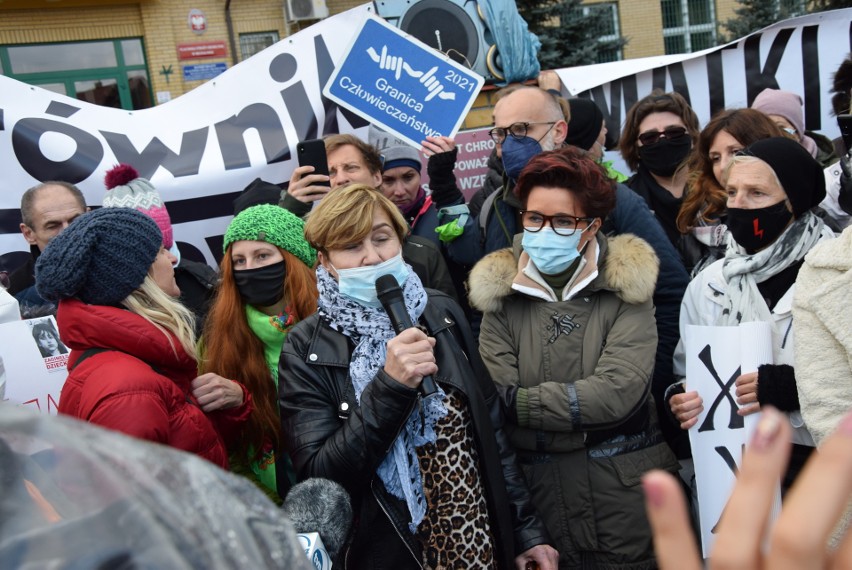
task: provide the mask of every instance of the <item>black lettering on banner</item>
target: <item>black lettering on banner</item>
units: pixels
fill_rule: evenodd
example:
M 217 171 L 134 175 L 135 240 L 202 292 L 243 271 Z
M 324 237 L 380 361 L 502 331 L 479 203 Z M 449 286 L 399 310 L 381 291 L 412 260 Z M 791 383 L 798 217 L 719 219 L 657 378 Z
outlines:
M 3 110 L 1 107 L 0 109 L 0 131 L 6 130 L 4 128 L 3 112 Z
M 238 113 L 215 125 L 217 135 L 226 171 L 252 166 L 244 137 L 247 130 L 252 129 L 256 130 L 260 138 L 268 165 L 290 159 L 290 152 L 286 136 L 277 113 L 271 106 L 261 103 L 256 103 L 248 106 Z
M 779 89 L 779 85 L 775 77 L 777 72 L 787 44 L 795 29 L 788 28 L 779 30 L 772 43 L 764 65 L 761 68 L 760 47 L 761 33 L 755 34 L 745 39 L 743 54 L 746 74 L 747 100 L 749 107 L 757 95 L 765 88 Z
M 804 94 L 803 92 L 805 128 L 809 130 L 819 130 L 821 126 L 821 87 L 819 62 L 818 39 L 819 25 L 802 27 L 801 48 Z
M 719 111 L 725 108 L 725 92 L 722 57 L 722 50 L 718 50 L 708 54 L 705 58 L 707 74 L 710 115 L 712 117 Z
M 141 152 L 137 151 L 127 134 L 104 131 L 100 131 L 113 152 L 118 163 L 124 163 L 133 165 L 142 177 L 150 179 L 160 166 L 171 173 L 175 178 L 187 176 L 198 175 L 200 168 L 200 163 L 204 153 L 207 140 L 209 126 L 183 133 L 179 154 L 168 148 L 158 137 L 154 137 Z
M 221 258 L 224 256 L 223 251 L 224 235 L 218 235 L 214 236 L 209 236 L 204 239 L 210 249 L 218 265 L 221 261 Z
M 638 100 L 637 75 L 632 75 L 627 77 L 614 80 L 609 83 L 610 89 L 610 104 L 607 103 L 604 86 L 598 86 L 577 95 L 581 97 L 592 100 L 603 113 L 608 132 L 607 139 L 611 138 L 616 141 L 620 138 L 622 123 L 622 110 L 630 109 Z
M 281 94 L 288 114 L 295 128 L 298 140 L 303 140 L 317 138 L 318 120 L 302 81 L 296 82 L 282 90 Z M 289 53 L 282 53 L 275 57 L 270 63 L 269 69 L 270 77 L 277 82 L 286 83 L 294 78 L 298 69 L 297 59 Z
M 710 407 L 704 421 L 697 432 L 711 431 L 715 429 L 714 424 L 714 417 L 717 409 L 723 399 L 727 399 L 730 406 L 730 418 L 728 424 L 728 429 L 740 429 L 744 427 L 744 418 L 737 414 L 738 407 L 730 392 L 730 390 L 741 373 L 739 366 L 728 381 L 723 383 L 718 374 L 713 363 L 710 345 L 706 345 L 699 354 L 699 359 L 705 366 L 709 372 L 721 389 L 716 398 Z
M 321 99 L 325 115 L 322 131 L 322 135 L 340 133 L 337 113 L 338 109 L 354 130 L 369 125 L 369 121 L 345 108 L 340 107 L 332 101 L 321 94 Z M 321 88 L 325 86 L 334 70 L 334 63 L 321 35 L 317 35 L 314 39 L 316 58 L 316 68 Z
M 682 63 L 678 62 L 667 66 L 668 73 L 671 79 L 673 91 L 683 96 L 689 105 L 692 105 L 689 91 L 688 84 Z
M 22 168 L 34 178 L 42 182 L 48 180 L 62 180 L 76 184 L 88 178 L 96 169 L 104 155 L 104 150 L 100 141 L 93 135 L 71 125 L 46 118 L 25 118 L 18 121 L 12 129 L 12 145 L 13 151 Z M 42 136 L 49 132 L 55 132 L 66 136 L 74 141 L 76 148 L 73 154 L 65 161 L 55 161 L 43 156 L 39 144 Z M 70 105 L 50 103 L 45 113 L 65 118 L 69 117 L 79 109 Z
M 674 63 L 667 66 L 652 69 L 652 90 L 659 89 L 664 92 L 668 91 L 666 86 L 667 84 L 666 80 L 667 76 L 671 79 L 672 87 L 672 91 L 677 92 L 685 98 L 688 104 L 691 104 L 690 96 L 685 74 L 682 63 Z
M 658 89 L 662 91 L 666 91 L 666 71 L 665 67 L 657 67 L 652 70 L 652 84 L 651 89 L 652 91 Z
M 730 451 L 725 446 L 718 446 L 714 448 L 721 457 L 725 463 L 736 477 L 738 477 L 738 466 Z M 718 520 L 712 527 L 711 531 L 712 535 L 717 533 L 719 523 L 724 515 L 725 508 L 723 508 Z M 741 449 L 741 458 L 745 448 L 744 444 Z M 727 509 L 727 502 L 725 507 Z

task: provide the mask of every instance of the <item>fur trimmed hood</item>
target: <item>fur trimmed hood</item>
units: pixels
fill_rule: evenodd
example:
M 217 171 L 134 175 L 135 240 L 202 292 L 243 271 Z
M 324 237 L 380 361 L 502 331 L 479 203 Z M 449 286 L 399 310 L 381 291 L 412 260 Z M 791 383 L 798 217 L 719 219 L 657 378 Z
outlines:
M 587 288 L 594 290 L 611 290 L 625 303 L 636 304 L 645 302 L 653 296 L 659 271 L 659 261 L 653 249 L 648 243 L 632 234 L 624 234 L 610 238 L 598 235 L 598 244 L 601 250 L 599 261 L 599 274 Z M 488 254 L 473 267 L 468 280 L 468 294 L 471 305 L 482 312 L 490 312 L 499 310 L 505 297 L 517 293 L 511 288 L 520 270 L 517 256 L 510 247 Z

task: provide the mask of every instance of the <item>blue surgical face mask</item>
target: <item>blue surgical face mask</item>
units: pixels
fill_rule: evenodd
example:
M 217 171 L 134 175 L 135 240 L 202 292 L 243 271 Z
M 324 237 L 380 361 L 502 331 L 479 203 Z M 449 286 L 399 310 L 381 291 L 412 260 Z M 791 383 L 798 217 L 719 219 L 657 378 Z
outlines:
M 339 269 L 332 267 L 338 275 L 338 284 L 340 293 L 367 307 L 378 308 L 381 304 L 378 299 L 375 284 L 377 277 L 389 274 L 394 276 L 401 287 L 408 278 L 410 271 L 403 259 L 401 250 L 399 254 L 379 264 L 347 269 Z
M 542 152 L 542 147 L 538 141 L 528 136 L 518 139 L 512 136 L 507 136 L 505 140 L 501 143 L 501 152 L 504 171 L 510 179 L 517 181 L 523 169 L 533 157 Z
M 579 255 L 578 247 L 582 234 L 586 229 L 576 231 L 570 236 L 559 235 L 550 227 L 545 227 L 537 232 L 524 231 L 522 239 L 522 246 L 540 273 L 547 275 L 557 275 L 566 270 Z

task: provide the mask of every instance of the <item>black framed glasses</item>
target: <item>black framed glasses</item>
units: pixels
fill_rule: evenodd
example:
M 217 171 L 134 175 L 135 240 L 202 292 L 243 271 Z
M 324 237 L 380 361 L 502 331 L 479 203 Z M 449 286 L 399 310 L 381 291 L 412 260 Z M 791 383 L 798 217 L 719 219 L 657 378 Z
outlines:
M 669 140 L 676 140 L 681 138 L 687 134 L 687 130 L 685 127 L 677 126 L 670 126 L 661 131 L 654 130 L 652 131 L 647 131 L 638 135 L 638 140 L 645 146 L 656 144 L 662 138 Z
M 496 144 L 502 144 L 505 140 L 507 136 L 511 136 L 516 139 L 521 139 L 527 136 L 528 130 L 531 125 L 550 125 L 551 128 L 557 121 L 551 122 L 520 122 L 514 123 L 507 127 L 496 127 L 490 130 L 488 134 Z M 544 133 L 546 135 L 550 129 Z
M 536 211 L 522 210 L 521 215 L 524 231 L 535 233 L 541 231 L 548 223 L 555 233 L 562 236 L 572 236 L 579 228 L 580 222 L 586 222 L 584 229 L 590 225 L 596 219 L 593 217 L 578 217 L 567 214 L 560 213 L 553 215 L 546 215 Z

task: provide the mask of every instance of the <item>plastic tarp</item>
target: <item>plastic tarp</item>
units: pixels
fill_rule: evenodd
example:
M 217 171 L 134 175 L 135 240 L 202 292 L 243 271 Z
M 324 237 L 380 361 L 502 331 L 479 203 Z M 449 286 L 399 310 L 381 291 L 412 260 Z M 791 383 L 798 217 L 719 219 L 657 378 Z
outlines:
M 540 71 L 540 67 L 537 57 L 541 44 L 538 38 L 528 30 L 528 25 L 519 14 L 514 0 L 488 0 L 478 4 L 483 11 L 490 30 L 494 38 L 500 58 L 503 74 L 506 79 L 498 85 L 505 85 L 515 82 L 520 82 L 537 77 Z
M 311 567 L 289 521 L 278 507 L 250 482 L 226 472 L 201 458 L 166 447 L 135 439 L 68 418 L 48 416 L 0 402 L 0 569 L 43 568 L 70 570 L 97 568 L 147 569 L 220 568 L 289 568 L 307 570 Z

